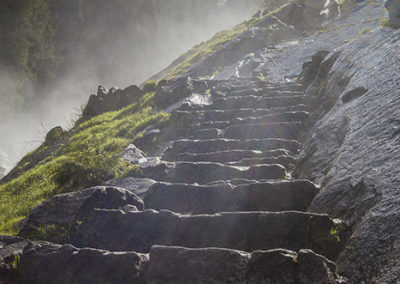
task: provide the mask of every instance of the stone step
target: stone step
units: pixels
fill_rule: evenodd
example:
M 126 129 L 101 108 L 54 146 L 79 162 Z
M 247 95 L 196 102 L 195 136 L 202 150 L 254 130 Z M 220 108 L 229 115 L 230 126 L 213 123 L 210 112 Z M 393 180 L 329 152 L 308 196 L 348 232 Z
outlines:
M 298 139 L 302 130 L 304 132 L 303 123 L 299 122 L 286 122 L 282 123 L 274 123 L 252 124 L 246 124 L 232 125 L 228 127 L 224 130 L 223 135 L 215 137 L 216 138 L 220 137 L 232 139 L 264 139 L 269 138 L 294 139 Z
M 223 133 L 223 131 L 222 129 L 214 128 L 208 128 L 206 129 L 201 129 L 195 130 L 191 136 L 193 139 L 200 140 L 214 139 L 220 137 L 222 137 Z
M 299 105 L 286 107 L 266 108 L 240 108 L 233 110 L 227 110 L 221 109 L 211 110 L 185 111 L 191 115 L 195 115 L 199 117 L 203 117 L 204 121 L 230 121 L 236 118 L 257 117 L 275 114 L 290 112 L 307 111 L 307 106 L 303 104 Z
M 328 215 L 292 211 L 284 212 L 244 212 L 222 213 L 210 215 L 183 215 L 163 210 L 159 212 L 152 210 L 148 210 L 141 212 L 125 212 L 118 210 L 95 209 L 87 218 L 83 220 L 78 229 L 71 236 L 71 243 L 78 247 L 88 247 L 113 251 L 135 251 L 141 253 L 147 253 L 153 245 L 181 246 L 191 248 L 217 247 L 234 249 L 246 251 L 265 250 L 281 248 L 297 251 L 304 248 L 308 248 L 333 260 L 337 258 L 347 238 L 347 230 L 344 224 L 338 221 L 330 219 Z
M 304 180 L 298 180 L 296 181 L 288 181 L 259 183 L 236 186 L 232 186 L 228 184 L 224 184 L 212 186 L 205 186 L 182 184 L 157 183 L 150 187 L 145 196 L 144 200 L 146 208 L 158 210 L 165 209 L 179 213 L 202 214 L 210 214 L 220 212 L 249 211 L 269 211 L 273 212 L 294 210 L 297 211 L 305 211 L 318 191 L 315 185 L 308 181 Z
M 303 122 L 277 122 L 275 123 L 264 123 L 234 124 L 230 125 L 224 129 L 213 128 L 205 129 L 198 129 L 194 131 L 192 135 L 188 134 L 190 138 L 195 140 L 216 139 L 222 138 L 235 139 L 265 139 L 269 138 L 294 139 L 299 139 L 300 133 L 304 131 L 304 126 Z
M 276 90 L 295 91 L 303 91 L 304 89 L 303 85 L 302 84 L 294 83 L 289 83 L 281 84 L 283 83 L 265 82 L 242 82 L 240 83 L 230 83 L 229 82 L 227 86 L 222 86 L 222 85 L 217 88 L 219 91 L 224 92 L 239 91 L 244 90 L 259 89 L 263 90 L 263 89 L 267 90 L 272 89 Z
M 119 283 L 124 284 L 132 283 L 143 284 L 147 283 L 146 278 L 146 273 L 148 261 L 148 255 L 144 254 L 139 254 L 131 251 L 119 252 L 113 252 L 88 248 L 83 248 L 79 249 L 70 245 L 59 245 L 46 242 L 35 242 L 20 238 L 11 236 L 0 236 L 0 283 L 8 284 L 17 283 L 35 284 L 52 283 L 62 284 L 79 283 Z
M 177 155 L 175 159 L 177 161 L 182 161 L 199 162 L 203 161 L 208 162 L 212 162 L 225 163 L 230 162 L 239 161 L 246 158 L 261 158 L 276 157 L 285 155 L 289 154 L 287 150 L 281 149 L 276 150 L 267 151 L 245 150 L 232 150 L 215 152 L 195 154 L 191 153 L 182 153 Z
M 340 280 L 335 273 L 335 265 L 324 257 L 316 254 L 310 250 L 301 250 L 297 253 L 288 250 L 278 249 L 266 251 L 258 251 L 250 253 L 230 249 L 208 248 L 194 249 L 171 246 L 153 246 L 148 254 L 142 254 L 129 251 L 113 252 L 89 248 L 77 248 L 71 245 L 60 245 L 44 242 L 36 242 L 12 236 L 0 236 L 0 283 L 27 283 L 31 284 L 54 283 L 66 284 L 73 283 L 136 283 L 140 284 L 153 283 L 256 283 L 257 279 L 270 280 L 276 283 L 339 283 L 326 281 Z M 304 282 L 292 282 L 302 278 Z
M 255 283 L 271 283 L 304 284 L 317 283 L 334 284 L 341 283 L 342 278 L 336 274 L 336 265 L 324 257 L 315 253 L 310 250 L 301 250 L 297 253 L 288 250 L 278 249 L 266 251 L 258 251 L 251 253 L 235 250 L 212 248 L 192 249 L 180 247 L 152 246 L 150 253 L 150 261 L 148 269 L 148 283 L 159 284 L 216 283 L 238 284 Z
M 272 179 L 281 179 L 287 176 L 286 170 L 283 166 L 275 164 L 273 165 L 259 165 L 248 167 L 237 167 L 224 165 L 224 164 L 208 162 L 164 162 L 155 166 L 142 168 L 142 170 L 144 177 L 159 181 L 177 183 L 192 183 L 205 184 L 216 181 L 223 180 L 229 180 L 233 178 L 242 178 L 251 180 Z
M 227 92 L 222 94 L 222 96 L 227 97 L 236 97 L 247 96 L 270 97 L 277 97 L 288 96 L 305 95 L 304 91 L 300 91 L 287 89 L 283 89 L 272 87 L 265 87 L 267 88 L 258 89 L 254 88 L 252 89 L 246 88 L 231 90 Z
M 231 124 L 249 124 L 258 123 L 256 124 L 265 123 L 269 123 L 276 122 L 274 123 L 283 122 L 302 122 L 309 118 L 310 114 L 308 112 L 302 111 L 298 111 L 300 112 L 290 112 L 274 114 L 269 114 L 264 116 L 254 117 L 240 118 L 236 118 L 231 121 Z
M 299 83 L 292 83 L 294 82 L 287 83 L 277 83 L 271 82 L 273 83 L 267 82 L 258 82 L 258 88 L 275 88 L 284 89 L 286 88 L 290 90 L 295 90 L 300 91 L 304 90 L 304 86 L 303 85 Z
M 228 121 L 208 121 L 202 122 L 194 127 L 207 129 L 208 128 L 214 128 L 223 129 L 232 124 L 250 124 L 269 123 L 276 122 L 274 123 L 283 122 L 302 122 L 309 118 L 309 113 L 304 111 L 298 112 L 290 112 L 274 114 L 269 114 L 264 116 L 252 117 L 244 117 L 234 118 Z
M 292 170 L 294 167 L 297 161 L 295 157 L 288 155 L 283 155 L 275 157 L 259 158 L 245 158 L 239 161 L 235 162 L 231 162 L 225 163 L 226 165 L 237 166 L 250 166 L 264 164 L 279 164 L 283 166 L 288 170 Z
M 221 98 L 217 98 L 213 100 L 213 104 L 205 107 L 205 109 L 220 109 L 229 110 L 243 108 L 269 108 L 280 107 L 295 106 L 300 105 L 305 103 L 307 99 L 305 95 L 290 96 L 282 97 L 263 97 L 255 96 L 249 95 L 251 96 L 226 97 Z
M 285 149 L 294 155 L 298 152 L 300 145 L 298 141 L 272 138 L 270 139 L 251 139 L 242 141 L 237 139 L 224 139 L 195 140 L 189 140 L 185 139 L 173 141 L 170 146 L 165 152 L 163 158 L 167 160 L 173 160 L 181 153 L 191 153 L 195 154 L 236 150 L 240 149 L 243 150 L 252 150 L 265 151 L 281 149 Z

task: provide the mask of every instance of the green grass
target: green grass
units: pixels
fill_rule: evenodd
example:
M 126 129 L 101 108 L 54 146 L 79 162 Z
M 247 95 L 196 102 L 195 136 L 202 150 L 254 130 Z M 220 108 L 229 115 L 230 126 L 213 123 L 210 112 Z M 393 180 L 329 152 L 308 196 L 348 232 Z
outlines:
M 119 177 L 138 172 L 137 168 L 120 159 L 119 155 L 127 145 L 142 135 L 145 128 L 152 124 L 163 124 L 169 119 L 169 115 L 155 110 L 152 101 L 155 93 L 146 93 L 139 102 L 126 107 L 120 110 L 102 114 L 76 126 L 69 132 L 69 136 L 57 150 L 33 168 L 20 174 L 17 178 L 0 186 L 0 234 L 14 234 L 18 232 L 17 223 L 28 215 L 35 206 L 56 194 L 77 190 L 94 185 L 110 177 Z M 33 156 L 42 150 L 41 146 L 38 150 L 29 154 L 23 160 Z
M 167 71 L 163 74 L 162 79 L 171 80 L 175 79 L 187 73 L 192 66 L 217 51 L 236 36 L 241 33 L 254 26 L 255 26 L 264 19 L 269 16 L 279 11 L 283 6 L 269 13 L 260 18 L 256 18 L 254 17 L 235 26 L 233 29 L 221 31 L 217 33 L 209 40 L 201 43 L 195 46 L 190 50 L 182 55 L 174 62 L 169 66 Z

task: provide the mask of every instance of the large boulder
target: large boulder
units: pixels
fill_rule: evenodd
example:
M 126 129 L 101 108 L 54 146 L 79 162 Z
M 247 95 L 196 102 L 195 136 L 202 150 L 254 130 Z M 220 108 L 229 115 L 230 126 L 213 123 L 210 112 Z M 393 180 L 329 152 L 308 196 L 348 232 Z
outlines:
M 149 256 L 132 252 L 112 252 L 86 248 L 84 249 L 78 249 L 70 245 L 57 245 L 45 242 L 32 242 L 21 238 L 4 236 L 0 236 L 0 283 L 14 284 L 71 283 L 145 283 L 145 275 Z
M 160 107 L 167 107 L 172 105 L 183 99 L 184 99 L 196 92 L 201 94 L 207 90 L 207 83 L 205 82 L 193 80 L 191 77 L 186 76 L 178 79 L 171 82 L 164 81 L 160 81 L 156 89 L 156 94 L 154 98 L 155 104 Z
M 135 178 L 131 177 L 124 177 L 126 178 L 121 178 L 107 181 L 102 184 L 104 186 L 109 186 L 122 188 L 131 192 L 132 192 L 142 199 L 143 199 L 145 194 L 150 187 L 155 183 L 155 181 L 150 179 Z
M 87 104 L 82 114 L 82 118 L 86 120 L 90 118 L 101 114 L 105 112 L 117 110 L 127 106 L 137 101 L 145 92 L 135 85 L 133 85 L 123 90 L 121 89 L 111 88 L 108 92 L 103 86 L 99 86 L 98 90 L 97 95 L 91 95 Z
M 25 237 L 37 239 L 43 239 L 54 242 L 62 242 L 66 240 L 69 231 L 73 231 L 86 216 L 96 208 L 101 209 L 118 209 L 128 205 L 135 206 L 137 210 L 143 210 L 144 206 L 143 201 L 133 193 L 124 189 L 115 187 L 108 186 L 106 187 L 96 187 L 76 192 L 58 195 L 38 205 L 24 221 L 21 229 L 19 235 Z
M 324 7 L 323 1 L 317 0 L 292 0 L 278 12 L 276 16 L 285 23 L 293 26 L 301 30 L 305 30 L 315 28 L 320 26 L 324 22 L 324 17 L 320 14 Z
M 65 132 L 61 126 L 56 126 L 47 133 L 46 136 L 44 143 L 45 146 L 53 146 L 57 144 L 61 140 L 65 137 L 66 137 L 67 133 Z

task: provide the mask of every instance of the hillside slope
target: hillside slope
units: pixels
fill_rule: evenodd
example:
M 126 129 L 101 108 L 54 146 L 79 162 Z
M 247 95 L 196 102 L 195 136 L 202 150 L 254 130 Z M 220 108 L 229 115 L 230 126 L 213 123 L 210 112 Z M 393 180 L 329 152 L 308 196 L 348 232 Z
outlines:
M 386 12 L 381 1 L 345 2 L 340 18 L 327 21 L 320 15 L 322 2 L 307 0 L 303 5 L 293 1 L 274 11 L 254 18 L 195 47 L 154 77 L 174 80 L 147 83 L 142 90 L 135 86 L 120 90 L 99 88 L 98 94 L 91 97 L 82 117 L 70 131 L 53 130 L 39 149 L 25 157 L 13 171 L 3 179 L 0 188 L 1 232 L 20 236 L 0 236 L 0 282 L 10 280 L 20 283 L 43 283 L 54 277 L 47 272 L 37 273 L 42 265 L 50 266 L 62 281 L 132 283 L 395 283 L 400 281 L 398 215 L 399 151 L 397 146 L 399 130 L 399 31 L 385 25 Z M 83 262 L 89 263 L 85 271 L 78 269 Z M 99 275 L 94 268 L 101 263 L 103 269 Z M 69 271 L 61 264 L 69 260 Z M 102 274 L 119 268 L 116 274 Z

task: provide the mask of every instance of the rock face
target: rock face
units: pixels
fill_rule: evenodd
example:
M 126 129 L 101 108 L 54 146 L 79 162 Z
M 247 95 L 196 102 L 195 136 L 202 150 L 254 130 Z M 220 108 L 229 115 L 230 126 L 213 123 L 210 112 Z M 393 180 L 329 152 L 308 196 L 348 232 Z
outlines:
M 116 251 L 133 251 L 147 253 L 153 245 L 164 245 L 181 246 L 194 248 L 211 247 L 221 247 L 248 251 L 273 249 L 278 247 L 293 250 L 297 250 L 308 247 L 334 261 L 339 253 L 346 237 L 345 225 L 332 220 L 328 216 L 297 212 L 243 212 L 221 213 L 213 215 L 182 215 L 166 211 L 159 211 L 147 210 L 143 212 L 123 212 L 116 210 L 100 210 L 96 209 L 85 219 L 71 238 L 71 243 L 78 247 L 92 247 Z
M 340 271 L 351 278 L 355 283 L 365 281 L 388 283 L 398 281 L 400 274 L 399 266 L 394 264 L 399 254 L 396 243 L 398 232 L 396 225 L 398 221 L 398 178 L 399 172 L 397 168 L 399 152 L 395 145 L 398 141 L 398 121 L 397 112 L 399 91 L 398 86 L 398 67 L 397 60 L 400 56 L 394 51 L 400 47 L 399 35 L 388 31 L 373 32 L 364 39 L 359 39 L 339 49 L 340 55 L 336 57 L 328 75 L 315 81 L 310 87 L 310 91 L 321 96 L 321 100 L 330 101 L 329 107 L 316 110 L 321 118 L 312 130 L 313 134 L 305 144 L 305 148 L 300 157 L 300 163 L 296 171 L 298 176 L 310 178 L 323 185 L 320 194 L 313 200 L 310 210 L 327 213 L 346 220 L 354 229 L 350 242 L 338 261 Z M 353 66 L 350 62 L 369 62 L 366 66 Z M 328 61 L 335 55 L 331 54 L 324 61 Z M 373 73 L 368 66 L 375 66 Z
M 103 113 L 109 111 L 117 110 L 129 105 L 135 102 L 144 93 L 141 89 L 135 85 L 133 85 L 123 90 L 112 88 L 108 91 L 103 87 L 99 86 L 98 90 L 97 95 L 91 95 L 87 104 L 82 114 L 83 119 L 88 119 L 92 117 Z

